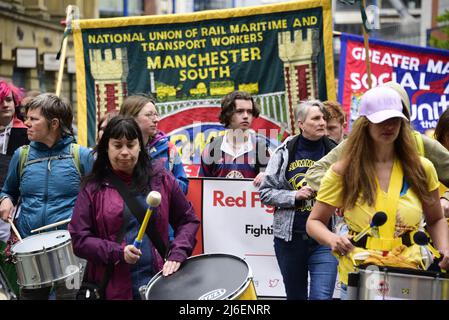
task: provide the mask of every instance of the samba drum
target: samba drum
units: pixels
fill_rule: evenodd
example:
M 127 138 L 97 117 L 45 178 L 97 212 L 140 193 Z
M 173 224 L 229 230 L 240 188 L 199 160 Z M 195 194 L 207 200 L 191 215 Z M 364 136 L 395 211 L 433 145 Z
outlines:
M 181 266 L 179 270 L 173 274 L 167 277 L 162 276 L 162 271 L 155 275 L 150 281 L 147 286 L 141 289 L 146 300 L 252 300 L 257 300 L 255 289 L 253 282 L 251 268 L 244 260 L 236 256 L 225 254 L 203 254 L 188 258 Z
M 65 279 L 69 277 L 79 276 L 80 265 L 78 258 L 74 255 L 70 235 L 68 231 L 64 230 L 58 230 L 28 237 L 17 243 L 11 249 L 16 268 L 19 286 L 23 288 L 38 288 L 50 286 L 54 283 Z
M 401 268 L 381 267 L 372 265 L 361 267 L 357 272 L 349 273 L 348 280 L 348 300 L 449 300 L 449 277 L 446 273 Z

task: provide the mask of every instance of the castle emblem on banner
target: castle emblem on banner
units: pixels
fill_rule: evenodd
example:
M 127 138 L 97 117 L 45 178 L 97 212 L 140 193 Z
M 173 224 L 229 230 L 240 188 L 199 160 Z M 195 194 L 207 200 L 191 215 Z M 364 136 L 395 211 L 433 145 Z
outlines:
M 123 100 L 123 97 L 127 95 L 127 79 L 129 70 L 127 53 L 126 48 L 116 48 L 103 50 L 99 49 L 93 49 L 89 50 L 90 62 L 90 68 L 91 74 L 94 79 L 95 91 L 96 115 L 97 121 L 103 115 L 110 112 L 118 111 Z
M 306 30 L 297 30 L 293 32 L 288 31 L 278 33 L 278 40 L 279 56 L 283 63 L 283 69 L 287 102 L 291 132 L 295 134 L 295 123 L 293 107 L 298 104 L 301 100 L 314 99 L 318 96 L 318 91 L 317 58 L 320 51 L 319 38 L 319 30 L 309 28 Z

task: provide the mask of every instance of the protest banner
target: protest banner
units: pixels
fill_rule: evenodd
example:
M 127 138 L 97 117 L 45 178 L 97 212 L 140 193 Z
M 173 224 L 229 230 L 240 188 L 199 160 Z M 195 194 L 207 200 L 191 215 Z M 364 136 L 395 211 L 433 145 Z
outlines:
M 202 179 L 192 178 L 193 183 L 189 188 L 188 198 L 194 205 L 195 210 L 201 221 L 200 232 L 197 237 L 198 241 L 193 254 L 210 253 L 222 253 L 235 255 L 245 260 L 251 268 L 255 287 L 258 296 L 273 297 L 285 297 L 285 291 L 282 279 L 275 255 L 273 244 L 273 216 L 274 208 L 262 204 L 260 198 L 258 190 L 254 187 L 251 180 L 241 179 L 231 179 L 209 178 Z
M 411 122 L 416 131 L 423 133 L 431 134 L 436 125 L 440 115 L 449 105 L 449 51 L 445 50 L 415 46 L 377 40 L 370 40 L 370 50 L 369 55 L 371 63 L 371 76 L 373 87 L 390 81 L 394 81 L 402 85 L 407 92 L 411 102 Z M 365 51 L 362 37 L 342 33 L 341 40 L 341 54 L 339 70 L 339 82 L 338 99 L 348 116 L 349 130 L 353 121 L 357 119 L 360 99 L 363 94 L 368 88 L 365 61 Z
M 149 93 L 157 98 L 157 105 L 161 118 L 159 128 L 171 136 L 171 141 L 181 147 L 183 163 L 194 163 L 206 143 L 223 129 L 218 120 L 220 100 L 224 95 L 235 90 L 246 91 L 254 95 L 261 108 L 261 115 L 253 124 L 253 130 L 264 129 L 262 133 L 277 143 L 291 133 L 294 124 L 293 107 L 298 101 L 310 98 L 335 99 L 332 48 L 332 27 L 330 2 L 326 0 L 309 0 L 246 8 L 209 11 L 188 14 L 156 16 L 128 17 L 108 19 L 76 20 L 73 25 L 76 64 L 78 103 L 77 115 L 79 144 L 92 146 L 95 142 L 96 122 L 101 115 L 119 108 L 125 96 L 137 93 Z

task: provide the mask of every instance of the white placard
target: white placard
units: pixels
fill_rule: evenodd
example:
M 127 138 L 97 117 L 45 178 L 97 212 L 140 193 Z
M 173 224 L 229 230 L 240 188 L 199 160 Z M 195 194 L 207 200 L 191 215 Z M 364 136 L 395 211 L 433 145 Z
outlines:
M 203 244 L 205 253 L 226 253 L 235 255 L 244 259 L 252 269 L 257 296 L 285 297 L 285 291 L 282 278 L 274 252 L 273 241 L 273 208 L 265 206 L 261 203 L 258 190 L 252 185 L 252 181 L 220 180 L 203 180 Z
M 60 61 L 56 59 L 56 53 L 44 53 L 43 57 L 44 63 L 44 70 L 47 71 L 59 71 L 60 63 Z
M 17 68 L 36 68 L 37 66 L 37 49 L 35 48 L 16 48 L 16 64 Z

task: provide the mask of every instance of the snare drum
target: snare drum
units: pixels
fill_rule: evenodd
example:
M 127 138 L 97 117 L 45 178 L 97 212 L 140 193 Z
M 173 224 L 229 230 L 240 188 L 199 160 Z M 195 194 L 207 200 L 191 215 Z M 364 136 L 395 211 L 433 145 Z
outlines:
M 38 288 L 50 286 L 54 283 L 65 279 L 69 277 L 79 276 L 79 272 L 80 266 L 78 258 L 74 255 L 70 235 L 68 231 L 64 230 L 59 230 L 40 234 L 28 237 L 21 242 L 16 243 L 11 249 L 13 255 L 16 268 L 19 286 L 23 288 Z
M 233 300 L 257 300 L 251 268 L 244 260 L 236 256 L 225 254 L 204 254 L 188 258 L 178 271 L 167 277 L 162 276 L 162 270 L 154 276 L 144 290 L 144 296 L 146 300 L 224 300 L 228 299 Z
M 449 300 L 449 277 L 447 274 L 430 271 L 426 271 L 410 269 L 386 267 L 379 267 L 371 265 L 360 268 L 357 272 L 349 274 L 348 281 L 348 299 L 357 300 Z

